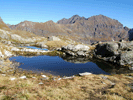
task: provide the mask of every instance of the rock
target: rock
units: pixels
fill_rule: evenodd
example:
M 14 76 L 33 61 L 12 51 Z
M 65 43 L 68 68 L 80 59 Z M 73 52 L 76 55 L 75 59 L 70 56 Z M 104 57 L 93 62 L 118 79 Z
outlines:
M 26 76 L 22 76 L 19 78 L 23 79 L 26 79 Z
M 88 51 L 90 48 L 88 46 L 80 44 L 76 45 L 69 44 L 69 45 L 62 47 L 62 49 L 74 51 Z
M 101 75 L 100 77 L 103 79 L 107 79 L 108 77 Z
M 128 48 L 128 47 L 127 43 L 126 43 L 121 42 L 117 44 L 119 44 L 119 49 L 123 50 L 127 50 Z
M 1 32 L 0 37 L 4 39 L 9 39 L 9 35 L 8 37 L 9 32 L 4 30 L 0 29 L 0 34 Z
M 43 77 L 48 77 L 45 75 L 40 75 Z
M 61 80 L 63 78 L 58 78 L 58 80 Z
M 0 50 L 0 57 L 2 57 L 3 59 L 4 56 Z
M 47 40 L 52 41 L 60 41 L 61 39 L 55 36 L 52 36 L 47 38 L 49 39 Z
M 93 74 L 92 73 L 86 72 L 82 73 L 79 73 L 80 76 L 89 75 Z
M 23 42 L 25 41 L 21 38 L 21 36 L 15 34 L 11 34 L 11 39 L 16 40 Z
M 109 57 L 120 54 L 118 53 L 118 49 L 119 47 L 117 43 L 113 42 L 109 42 L 104 44 L 99 44 L 96 46 L 95 53 L 97 55 L 101 55 L 103 57 Z
M 18 48 L 14 47 L 10 50 L 13 51 L 20 51 Z
M 17 78 L 10 78 L 10 80 L 15 80 Z
M 133 71 L 133 66 L 129 67 L 130 68 L 128 69 Z
M 129 65 L 133 64 L 133 52 L 131 51 L 128 51 L 121 53 L 120 58 L 120 65 L 125 65 L 129 64 Z
M 47 42 L 38 42 L 35 44 L 42 48 L 48 48 L 48 46 L 44 44 Z
M 38 84 L 42 85 L 44 83 L 41 82 Z
M 87 46 L 82 44 L 74 45 L 70 44 L 66 46 L 63 46 L 61 49 L 61 51 L 62 51 L 71 56 L 86 56 L 87 58 L 88 54 L 87 53 L 91 51 L 89 51 L 90 49 L 91 48 Z
M 89 47 L 81 44 L 77 44 L 79 45 L 74 46 L 73 51 L 79 51 L 77 50 L 88 51 L 90 48 Z
M 57 51 L 61 51 L 63 49 L 61 48 L 56 48 Z
M 62 79 L 71 79 L 75 77 L 74 75 L 70 77 L 65 77 Z
M 4 50 L 5 56 L 10 57 L 13 55 L 12 53 L 6 50 Z
M 85 56 L 85 53 L 82 51 L 78 51 L 77 54 L 79 56 Z

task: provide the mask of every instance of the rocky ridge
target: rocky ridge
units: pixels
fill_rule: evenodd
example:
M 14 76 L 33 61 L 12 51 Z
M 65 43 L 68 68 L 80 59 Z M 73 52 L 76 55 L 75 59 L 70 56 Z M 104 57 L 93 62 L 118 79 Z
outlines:
M 67 37 L 72 39 L 72 40 L 87 44 L 90 44 L 94 42 L 101 41 L 107 41 L 118 40 L 123 39 L 128 40 L 128 32 L 130 29 L 126 27 L 122 27 L 124 26 L 119 22 L 116 20 L 110 18 L 103 15 L 92 16 L 92 17 L 87 18 L 81 17 L 77 15 L 75 15 L 68 19 L 62 18 L 64 19 L 60 20 L 56 23 L 52 22 L 54 21 L 49 21 L 44 23 L 40 23 L 27 21 L 22 22 L 16 25 L 13 25 L 9 26 L 11 29 L 24 30 L 29 32 L 33 32 L 34 34 L 47 37 L 48 36 L 58 36 L 60 35 L 65 36 L 69 36 Z

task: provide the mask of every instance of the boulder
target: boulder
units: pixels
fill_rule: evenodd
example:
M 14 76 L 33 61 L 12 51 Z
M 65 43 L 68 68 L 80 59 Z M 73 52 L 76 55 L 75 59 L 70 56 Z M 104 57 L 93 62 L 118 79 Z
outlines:
M 76 51 L 87 51 L 91 48 L 85 45 L 80 44 L 76 45 L 68 44 L 70 45 L 64 46 L 61 48 L 65 50 Z
M 131 65 L 133 64 L 133 52 L 131 51 L 127 51 L 120 54 L 120 65 L 128 65 L 126 64 Z
M 80 44 L 79 44 L 75 46 L 74 45 L 73 51 L 80 51 L 78 50 L 84 51 L 88 51 L 90 48 L 88 46 Z
M 97 55 L 101 55 L 103 57 L 109 57 L 120 54 L 118 53 L 118 49 L 119 47 L 117 43 L 113 42 L 107 42 L 109 43 L 103 43 L 105 44 L 101 43 L 100 43 L 96 46 L 95 53 Z
M 52 36 L 47 38 L 49 39 L 47 40 L 52 41 L 60 41 L 61 39 L 55 36 Z
M 79 56 L 85 56 L 85 53 L 82 51 L 78 51 L 77 54 Z
M 44 44 L 46 43 L 44 42 L 38 42 L 35 44 L 42 48 L 48 48 L 48 46 Z

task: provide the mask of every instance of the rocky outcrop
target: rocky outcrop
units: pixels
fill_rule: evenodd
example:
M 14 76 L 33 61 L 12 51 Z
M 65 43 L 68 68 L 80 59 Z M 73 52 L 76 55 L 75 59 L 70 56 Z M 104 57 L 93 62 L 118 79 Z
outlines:
M 67 53 L 66 54 L 66 55 L 75 56 L 75 57 L 78 56 L 82 56 L 87 57 L 88 56 L 90 51 L 89 52 L 90 48 L 90 47 L 87 46 L 82 44 L 75 45 L 69 44 L 69 45 L 61 47 L 62 48 L 57 50 Z
M 103 42 L 97 44 L 99 45 L 96 45 L 96 47 L 94 51 L 94 57 L 101 59 L 105 61 L 106 61 L 118 64 L 119 65 L 128 66 L 133 67 L 133 41 L 129 42 L 105 42 L 107 43 Z

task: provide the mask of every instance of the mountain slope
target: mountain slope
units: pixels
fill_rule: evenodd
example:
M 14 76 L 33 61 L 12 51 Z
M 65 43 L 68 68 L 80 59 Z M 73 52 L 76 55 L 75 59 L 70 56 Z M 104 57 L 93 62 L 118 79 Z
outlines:
M 116 20 L 110 18 L 103 15 L 91 16 L 93 17 L 87 18 L 81 17 L 77 15 L 75 15 L 68 19 L 62 18 L 64 19 L 60 20 L 56 23 L 52 22 L 54 21 L 49 21 L 44 23 L 40 23 L 27 21 L 22 22 L 16 25 L 14 25 L 8 26 L 12 29 L 24 30 L 27 31 L 32 32 L 37 35 L 45 36 L 45 37 L 54 35 L 55 36 L 62 35 L 67 36 L 72 39 L 76 41 L 81 42 L 88 44 L 93 43 L 91 42 L 103 41 L 107 41 L 118 40 L 123 39 L 128 40 L 128 33 L 129 29 L 124 27 L 123 26 L 121 23 Z
M 1 18 L 0 16 L 0 29 L 10 30 L 8 26 L 5 24 Z

